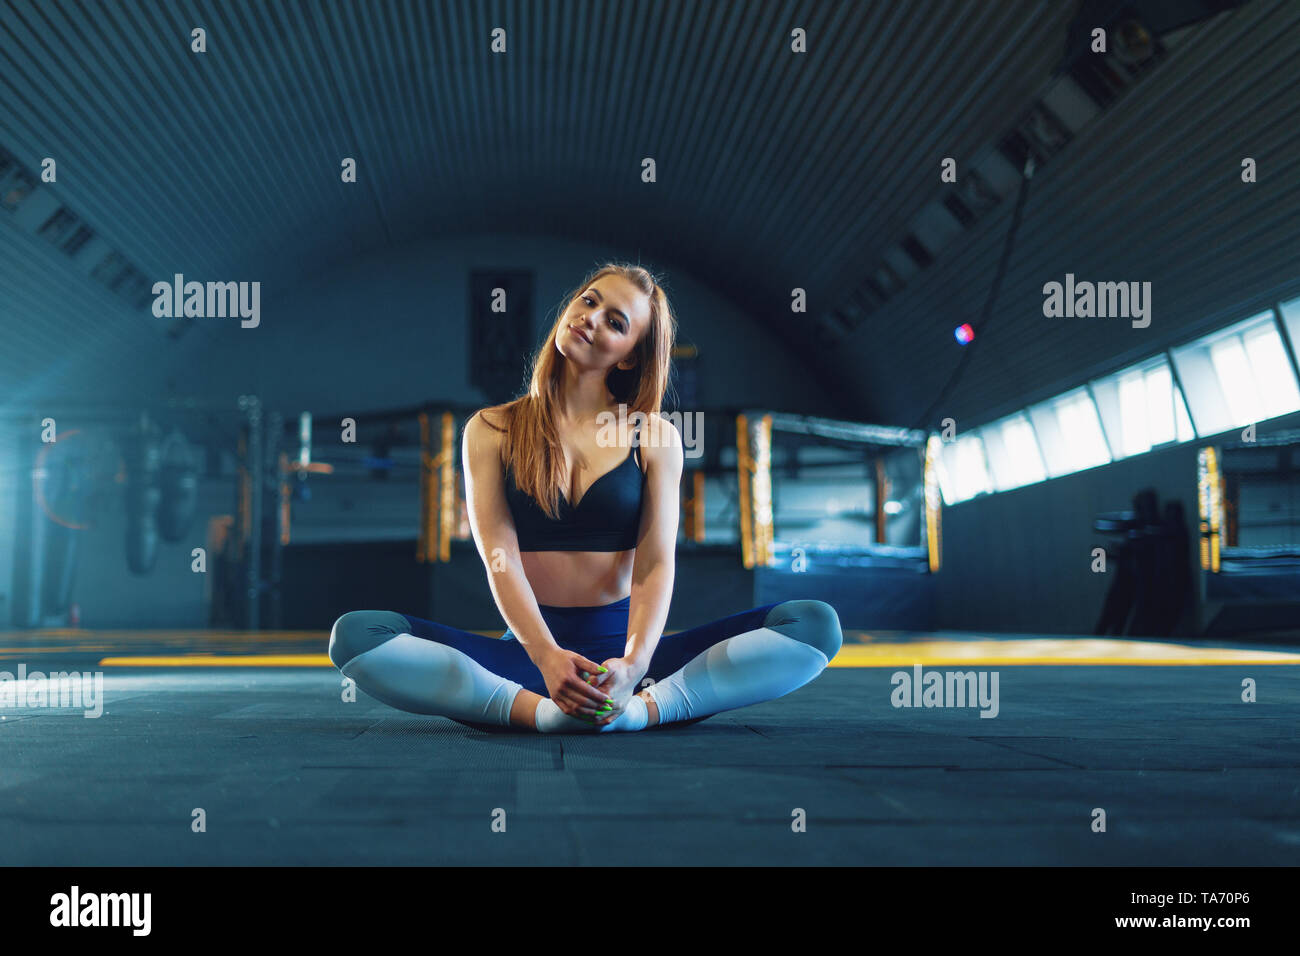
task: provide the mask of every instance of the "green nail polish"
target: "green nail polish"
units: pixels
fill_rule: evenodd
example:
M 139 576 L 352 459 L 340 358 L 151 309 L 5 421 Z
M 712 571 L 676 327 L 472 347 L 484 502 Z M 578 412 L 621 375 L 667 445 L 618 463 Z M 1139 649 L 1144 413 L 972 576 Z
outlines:
M 600 673 L 605 673 L 607 672 L 607 668 L 606 668 L 602 666 L 600 669 Z

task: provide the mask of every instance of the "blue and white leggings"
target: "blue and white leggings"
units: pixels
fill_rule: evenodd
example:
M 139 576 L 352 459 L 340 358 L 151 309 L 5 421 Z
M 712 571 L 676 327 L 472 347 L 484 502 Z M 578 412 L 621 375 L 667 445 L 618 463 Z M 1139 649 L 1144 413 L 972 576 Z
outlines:
M 521 688 L 549 697 L 544 678 L 510 630 L 499 640 L 393 611 L 361 610 L 345 613 L 334 623 L 328 648 L 332 662 L 370 696 L 404 711 L 444 716 L 480 730 L 509 729 L 511 705 Z M 843 633 L 834 607 L 818 600 L 791 600 L 748 610 L 660 638 L 642 682 L 660 710 L 656 727 L 691 724 L 719 712 L 771 700 L 794 691 L 818 676 L 840 649 Z M 558 645 L 597 662 L 625 655 L 630 597 L 601 607 L 538 607 Z M 593 732 L 600 730 L 641 729 L 646 721 L 618 721 L 600 728 L 559 713 L 553 702 L 544 701 L 553 717 L 544 722 L 538 707 L 538 731 Z M 644 710 L 644 702 L 634 696 L 633 702 Z

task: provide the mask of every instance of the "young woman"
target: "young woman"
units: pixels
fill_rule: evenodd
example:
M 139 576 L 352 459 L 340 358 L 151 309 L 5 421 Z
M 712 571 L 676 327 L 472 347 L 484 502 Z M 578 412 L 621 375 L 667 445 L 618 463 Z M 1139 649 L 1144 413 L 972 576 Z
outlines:
M 624 731 L 689 724 L 717 713 L 786 695 L 818 676 L 842 645 L 836 610 L 822 601 L 794 600 L 753 608 L 670 636 L 663 633 L 673 590 L 683 454 L 678 431 L 659 415 L 677 326 L 664 292 L 650 273 L 640 267 L 609 263 L 576 288 L 533 362 L 528 393 L 509 403 L 480 410 L 467 422 L 462 440 L 469 519 L 497 606 L 509 628 L 500 640 L 390 611 L 351 611 L 335 621 L 329 645 L 330 659 L 367 694 L 402 710 L 448 717 L 478 729 L 528 728 L 542 733 Z

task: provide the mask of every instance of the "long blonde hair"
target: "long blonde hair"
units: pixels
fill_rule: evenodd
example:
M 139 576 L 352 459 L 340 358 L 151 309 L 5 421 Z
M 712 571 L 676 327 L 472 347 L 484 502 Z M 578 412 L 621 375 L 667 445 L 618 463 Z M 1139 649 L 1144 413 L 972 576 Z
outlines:
M 621 263 L 607 263 L 586 277 L 562 302 L 549 334 L 532 358 L 528 392 L 513 401 L 483 409 L 504 419 L 504 427 L 498 427 L 481 416 L 489 426 L 506 434 L 502 444 L 502 462 L 512 470 L 517 488 L 534 498 L 549 517 L 558 518 L 560 485 L 563 479 L 564 457 L 559 441 L 555 418 L 563 385 L 564 358 L 554 346 L 562 318 L 571 302 L 601 277 L 613 274 L 627 279 L 650 298 L 649 325 L 634 349 L 639 360 L 633 369 L 611 368 L 605 383 L 618 402 L 628 406 L 627 412 L 660 413 L 671 372 L 671 355 L 678 327 L 665 293 L 654 275 L 643 267 Z

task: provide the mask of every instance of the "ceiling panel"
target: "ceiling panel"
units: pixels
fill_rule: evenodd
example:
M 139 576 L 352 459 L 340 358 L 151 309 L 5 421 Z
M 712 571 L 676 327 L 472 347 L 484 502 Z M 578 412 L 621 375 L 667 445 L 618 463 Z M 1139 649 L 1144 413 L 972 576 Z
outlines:
M 425 237 L 498 232 L 598 241 L 693 275 L 780 336 L 839 389 L 845 417 L 908 425 L 942 386 L 958 357 L 950 329 L 976 316 L 1000 251 L 1012 204 L 1007 201 L 954 238 L 934 262 L 834 348 L 808 333 L 816 316 L 847 301 L 945 186 L 936 173 L 944 155 L 965 162 L 987 147 L 1040 95 L 1062 58 L 1074 3 L 1003 2 L 701 2 L 697 0 L 521 2 L 84 2 L 2 0 L 0 7 L 0 145 L 31 169 L 56 155 L 60 180 L 45 189 L 147 275 L 258 276 L 269 298 L 358 256 Z M 950 402 L 966 418 L 1013 404 L 1085 369 L 1175 339 L 1226 303 L 1280 282 L 1282 257 L 1295 252 L 1300 4 L 1258 0 L 1195 27 L 1143 84 L 1099 115 L 1034 180 L 994 326 Z M 201 326 L 174 337 L 158 319 L 108 292 L 79 264 L 0 214 L 0 368 L 8 399 L 102 389 L 128 366 L 157 370 L 116 386 L 144 394 L 198 355 Z M 1156 283 L 1157 321 L 1140 336 L 1117 326 L 1054 326 L 1033 313 L 1044 282 L 1069 272 L 1093 278 L 1147 278 Z M 1243 153 L 1260 157 L 1261 183 L 1244 191 L 1232 172 Z M 360 161 L 357 186 L 339 183 L 341 157 Z M 808 291 L 809 314 L 789 313 L 794 287 Z M 208 54 L 189 52 L 192 27 L 207 30 Z M 790 53 L 790 30 L 807 30 L 808 54 Z M 642 157 L 657 159 L 658 183 L 639 181 Z M 491 30 L 507 29 L 507 53 L 490 52 Z

